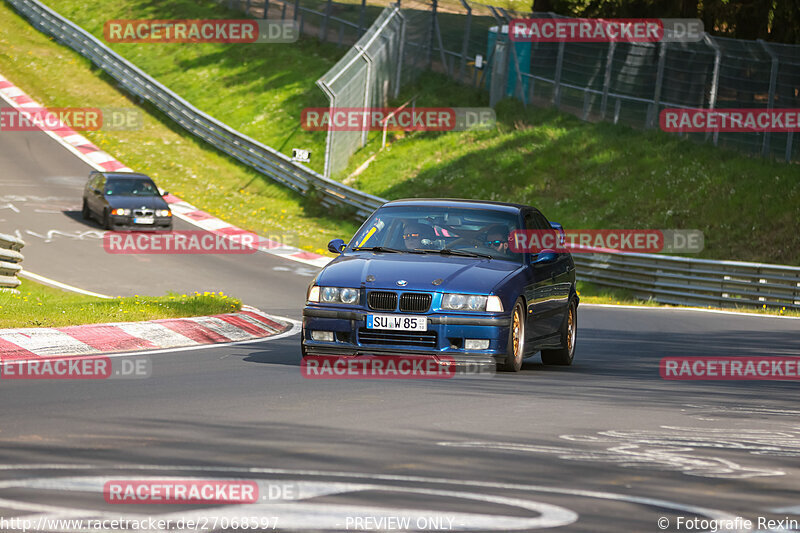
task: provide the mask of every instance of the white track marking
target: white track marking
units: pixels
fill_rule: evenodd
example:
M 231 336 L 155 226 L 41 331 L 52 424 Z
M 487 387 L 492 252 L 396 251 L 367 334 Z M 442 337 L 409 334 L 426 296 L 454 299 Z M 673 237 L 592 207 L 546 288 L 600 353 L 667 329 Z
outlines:
M 692 428 L 662 426 L 660 430 L 603 431 L 595 435 L 561 435 L 560 438 L 571 442 L 602 446 L 605 450 L 599 450 L 562 446 L 548 446 L 484 441 L 450 442 L 438 442 L 442 446 L 465 448 L 490 449 L 513 452 L 555 455 L 562 459 L 616 464 L 623 467 L 647 467 L 681 472 L 687 475 L 712 478 L 741 479 L 766 476 L 781 476 L 787 473 L 781 469 L 744 466 L 727 459 L 701 454 L 697 449 L 737 451 L 756 456 L 787 457 L 800 457 L 800 428 L 782 431 L 766 430 L 738 430 L 734 432 L 726 429 Z
M 348 517 L 398 518 L 412 525 L 406 530 L 425 530 L 414 526 L 426 517 L 440 518 L 453 531 L 476 530 L 503 531 L 536 529 L 564 526 L 575 522 L 579 518 L 576 513 L 560 506 L 523 499 L 460 491 L 397 486 L 382 484 L 258 479 L 259 494 L 265 494 L 270 485 L 291 484 L 297 493 L 285 498 L 264 499 L 252 504 L 185 510 L 157 515 L 159 520 L 198 519 L 211 515 L 218 518 L 248 516 L 267 517 L 278 516 L 280 529 L 342 530 Z M 366 491 L 373 491 L 414 494 L 451 499 L 469 500 L 473 508 L 475 501 L 526 510 L 538 516 L 508 516 L 470 512 L 443 512 L 431 508 L 417 509 L 363 505 L 311 502 L 303 501 L 322 496 L 341 495 Z M 0 483 L 3 488 L 32 489 L 46 490 L 51 495 L 54 491 L 73 492 L 77 491 L 102 494 L 105 482 L 113 478 L 105 475 L 86 478 L 77 477 L 57 478 L 37 478 Z M 148 477 L 126 478 L 134 481 L 199 480 L 206 478 L 180 478 Z M 68 508 L 54 509 L 49 505 L 44 518 L 52 520 L 54 512 L 74 514 L 75 510 Z M 36 511 L 36 504 L 13 502 L 16 508 Z M 85 518 L 94 517 L 99 513 L 95 510 L 84 510 Z M 120 513 L 104 512 L 103 517 L 110 518 Z M 131 519 L 140 515 L 127 515 Z M 1 505 L 10 500 L 0 500 Z
M 51 279 L 34 273 L 27 270 L 23 270 L 18 274 L 22 277 L 31 279 L 47 285 L 63 289 L 68 291 L 104 299 L 113 299 L 113 297 L 106 295 L 82 289 L 66 284 Z
M 228 473 L 268 475 L 289 475 L 293 476 L 361 479 L 368 480 L 371 484 L 376 481 L 446 485 L 467 488 L 480 488 L 556 494 L 611 501 L 630 503 L 660 510 L 669 510 L 721 520 L 734 520 L 736 516 L 724 511 L 659 499 L 606 492 L 545 486 L 471 480 L 456 480 L 444 478 L 381 474 L 340 472 L 336 471 L 300 470 L 254 467 L 247 468 L 237 467 L 172 466 L 160 465 L 114 465 L 104 466 L 80 464 L 76 465 L 62 464 L 36 464 L 32 465 L 0 465 L 0 471 L 71 470 L 96 470 L 165 472 Z M 48 507 L 40 504 L 22 504 L 8 501 L 17 509 L 30 510 L 30 506 Z M 54 509 L 50 505 L 50 510 L 54 512 L 61 511 Z M 739 533 L 748 533 L 745 529 Z M 8 505 L 3 500 L 2 505 Z

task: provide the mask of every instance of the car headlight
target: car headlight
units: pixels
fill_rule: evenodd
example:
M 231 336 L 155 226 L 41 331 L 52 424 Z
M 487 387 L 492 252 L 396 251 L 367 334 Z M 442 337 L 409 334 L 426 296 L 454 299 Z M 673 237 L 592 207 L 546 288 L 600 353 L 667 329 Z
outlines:
M 320 287 L 315 285 L 309 288 L 307 298 L 308 302 L 320 302 Z
M 354 288 L 323 287 L 313 286 L 309 292 L 308 299 L 309 302 L 318 302 L 340 304 L 338 303 L 349 304 L 357 304 L 359 301 L 359 290 Z
M 442 305 L 442 309 L 455 310 L 480 311 L 485 311 L 487 303 L 487 296 L 450 293 L 443 294 Z
M 357 303 L 359 295 L 359 291 L 355 289 L 349 288 L 344 288 L 340 290 L 340 294 L 339 296 L 342 303 L 349 304 Z
M 131 214 L 131 209 L 126 209 L 118 208 L 111 211 L 112 215 L 124 215 L 126 216 Z
M 171 211 L 167 209 L 163 210 L 157 210 L 155 211 L 155 215 L 161 217 L 167 217 L 171 216 Z

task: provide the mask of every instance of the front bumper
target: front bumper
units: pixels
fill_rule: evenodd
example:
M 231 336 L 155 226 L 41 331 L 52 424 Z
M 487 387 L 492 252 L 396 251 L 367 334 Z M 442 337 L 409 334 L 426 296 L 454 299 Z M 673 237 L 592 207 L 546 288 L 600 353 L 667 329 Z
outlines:
M 134 222 L 134 216 L 124 215 L 110 215 L 110 221 L 114 229 L 124 229 L 141 231 L 154 230 L 170 230 L 173 226 L 173 217 L 154 217 L 154 222 L 151 224 L 139 224 Z
M 303 343 L 306 353 L 316 355 L 427 355 L 461 363 L 495 365 L 505 358 L 511 317 L 507 315 L 436 313 L 425 314 L 428 324 L 428 332 L 420 339 L 416 339 L 413 333 L 396 335 L 389 333 L 382 337 L 381 330 L 366 330 L 366 310 L 340 309 L 318 306 L 307 306 L 303 311 Z M 465 350 L 464 339 L 489 339 L 489 348 L 484 350 Z M 312 340 L 311 331 L 334 331 L 334 342 Z

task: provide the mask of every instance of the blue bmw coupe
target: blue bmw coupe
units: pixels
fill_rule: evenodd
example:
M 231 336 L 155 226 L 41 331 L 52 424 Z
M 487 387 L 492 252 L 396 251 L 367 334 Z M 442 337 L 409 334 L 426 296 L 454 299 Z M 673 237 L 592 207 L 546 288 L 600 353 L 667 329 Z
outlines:
M 547 249 L 535 253 L 511 251 L 508 236 L 519 230 L 552 230 L 561 226 L 550 222 L 534 207 L 508 203 L 444 199 L 408 199 L 388 202 L 371 214 L 349 243 L 335 238 L 327 247 L 339 256 L 320 271 L 309 287 L 303 315 L 302 355 L 425 355 L 458 362 L 495 365 L 506 371 L 520 371 L 523 359 L 540 352 L 544 364 L 571 365 L 576 342 L 578 296 L 573 256 Z

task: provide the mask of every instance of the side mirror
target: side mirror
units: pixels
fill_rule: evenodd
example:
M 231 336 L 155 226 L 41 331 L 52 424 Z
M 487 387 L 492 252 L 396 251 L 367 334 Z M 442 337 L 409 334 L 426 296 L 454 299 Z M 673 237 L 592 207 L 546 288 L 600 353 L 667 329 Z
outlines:
M 332 239 L 328 244 L 328 249 L 330 252 L 340 254 L 344 249 L 346 245 L 342 239 Z
M 541 265 L 550 263 L 555 262 L 557 258 L 557 254 L 553 250 L 549 249 L 543 249 L 538 255 L 532 264 L 535 265 Z

